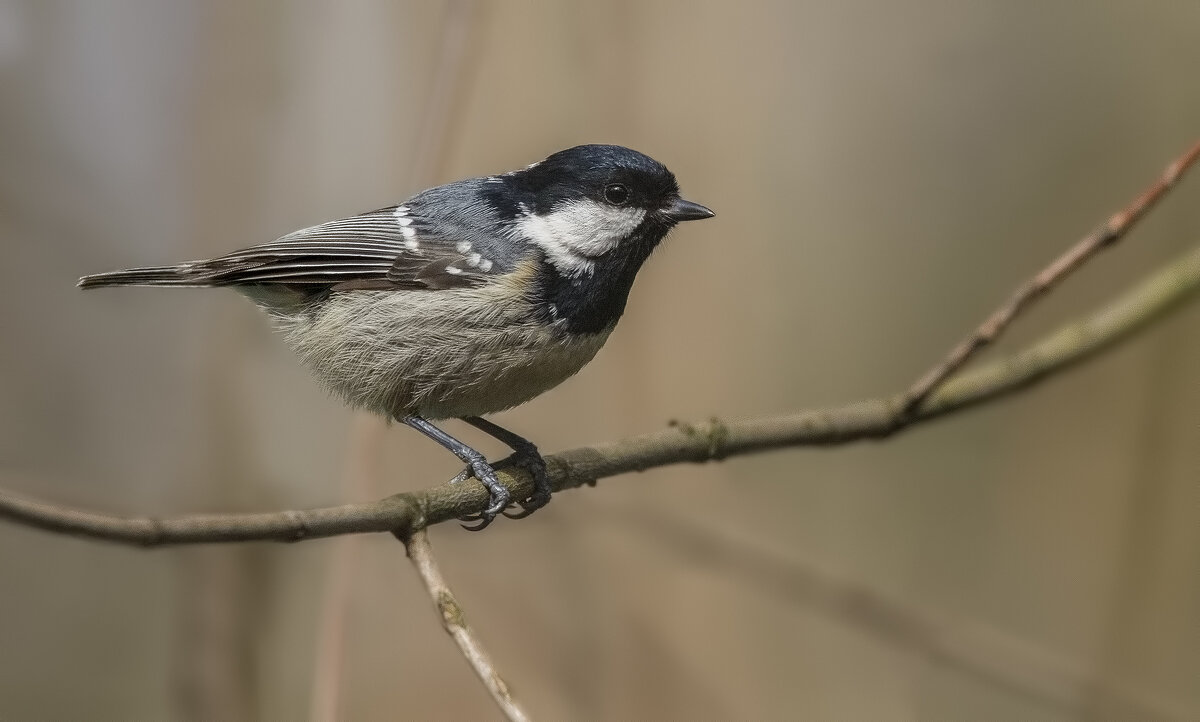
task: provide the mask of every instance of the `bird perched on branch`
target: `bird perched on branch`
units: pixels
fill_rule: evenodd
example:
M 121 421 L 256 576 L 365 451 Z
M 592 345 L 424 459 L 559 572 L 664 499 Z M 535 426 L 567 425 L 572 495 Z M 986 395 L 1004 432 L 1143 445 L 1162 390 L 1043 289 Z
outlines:
M 79 287 L 130 286 L 234 287 L 267 311 L 297 354 L 322 383 L 353 406 L 376 412 L 415 428 L 456 455 L 489 491 L 489 505 L 471 520 L 483 529 L 501 512 L 518 519 L 549 502 L 551 488 L 544 462 L 532 443 L 480 417 L 530 400 L 576 373 L 595 356 L 619 320 L 637 271 L 676 223 L 714 216 L 709 209 L 681 198 L 674 175 L 660 163 L 632 149 L 608 145 L 584 145 L 561 151 L 516 172 L 459 181 L 422 191 L 401 204 L 296 231 L 274 241 L 212 259 L 84 276 Z M 509 445 L 534 476 L 535 492 L 509 515 L 510 495 L 484 456 L 430 422 L 457 417 Z

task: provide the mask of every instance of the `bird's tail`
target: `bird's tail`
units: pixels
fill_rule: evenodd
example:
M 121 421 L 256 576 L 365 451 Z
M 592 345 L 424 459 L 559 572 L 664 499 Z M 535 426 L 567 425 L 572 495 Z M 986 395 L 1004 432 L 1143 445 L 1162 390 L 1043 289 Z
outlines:
M 77 286 L 85 289 L 112 286 L 171 286 L 196 287 L 213 285 L 210 270 L 200 267 L 195 263 L 185 263 L 179 265 L 136 268 L 85 276 L 79 279 Z

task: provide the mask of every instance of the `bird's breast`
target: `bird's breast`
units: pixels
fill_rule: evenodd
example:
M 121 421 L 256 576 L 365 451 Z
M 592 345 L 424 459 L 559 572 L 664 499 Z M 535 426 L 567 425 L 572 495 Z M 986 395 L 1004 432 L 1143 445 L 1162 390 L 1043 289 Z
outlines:
M 565 380 L 589 363 L 606 341 L 612 326 L 590 333 L 571 333 L 563 323 L 546 324 L 526 293 L 527 280 L 516 276 L 481 287 L 436 291 L 352 291 L 332 294 L 304 314 L 285 320 L 282 325 L 290 344 L 324 384 L 353 405 L 393 417 L 417 415 L 432 419 L 484 415 L 522 404 Z

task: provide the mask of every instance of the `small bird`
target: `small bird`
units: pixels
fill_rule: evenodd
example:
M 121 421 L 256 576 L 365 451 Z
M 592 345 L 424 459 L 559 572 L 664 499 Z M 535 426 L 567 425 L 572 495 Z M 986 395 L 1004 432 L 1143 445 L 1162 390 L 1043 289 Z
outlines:
M 400 204 L 295 231 L 274 241 L 212 259 L 83 276 L 79 287 L 132 286 L 233 287 L 265 310 L 302 361 L 326 387 L 350 404 L 411 426 L 456 455 L 468 469 L 489 491 L 488 508 L 465 520 L 482 530 L 500 513 L 517 519 L 548 503 L 551 487 L 544 461 L 533 443 L 481 417 L 524 403 L 565 380 L 592 360 L 619 321 L 638 270 L 677 222 L 713 217 L 710 209 L 681 198 L 675 176 L 660 163 L 637 151 L 614 145 L 581 145 L 554 154 L 521 170 L 455 182 L 422 191 Z M 442 419 L 460 419 L 513 448 L 515 459 L 531 471 L 536 491 L 509 513 L 510 494 L 483 455 L 430 422 Z

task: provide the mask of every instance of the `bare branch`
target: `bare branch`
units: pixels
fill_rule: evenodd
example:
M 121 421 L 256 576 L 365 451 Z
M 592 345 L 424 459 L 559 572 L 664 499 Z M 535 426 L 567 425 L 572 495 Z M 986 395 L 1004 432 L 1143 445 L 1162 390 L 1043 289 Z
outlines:
M 903 415 L 910 415 L 939 387 L 983 348 L 994 342 L 1021 312 L 1032 302 L 1046 293 L 1102 250 L 1113 245 L 1171 189 L 1177 181 L 1200 157 L 1200 141 L 1166 167 L 1160 177 L 1128 206 L 1080 241 L 1017 289 L 1012 296 L 942 360 L 923 375 L 910 387 L 902 402 Z
M 425 529 L 420 529 L 407 536 L 397 535 L 405 545 L 407 553 L 440 615 L 444 627 L 508 720 L 515 722 L 528 722 L 529 717 L 514 698 L 510 689 L 498 673 L 490 657 L 471 628 L 467 624 L 463 611 L 444 579 L 433 555 Z
M 1200 289 L 1200 248 L 1196 248 L 1085 319 L 1071 322 L 1028 348 L 941 385 L 913 414 L 902 414 L 905 395 L 869 400 L 838 407 L 729 423 L 717 420 L 696 424 L 677 423 L 662 431 L 563 452 L 546 458 L 555 491 L 592 484 L 599 479 L 681 462 L 703 463 L 732 456 L 790 447 L 843 444 L 859 440 L 883 438 L 905 428 L 1013 393 L 1066 369 L 1142 329 Z M 390 496 L 375 502 L 296 511 L 242 514 L 194 515 L 162 519 L 113 515 L 69 508 L 0 491 L 0 518 L 59 533 L 141 546 L 262 540 L 291 541 L 355 533 L 394 532 L 402 534 L 478 512 L 488 503 L 488 494 L 481 484 L 471 481 Z M 501 463 L 497 476 L 519 499 L 533 493 L 532 479 L 522 468 Z

